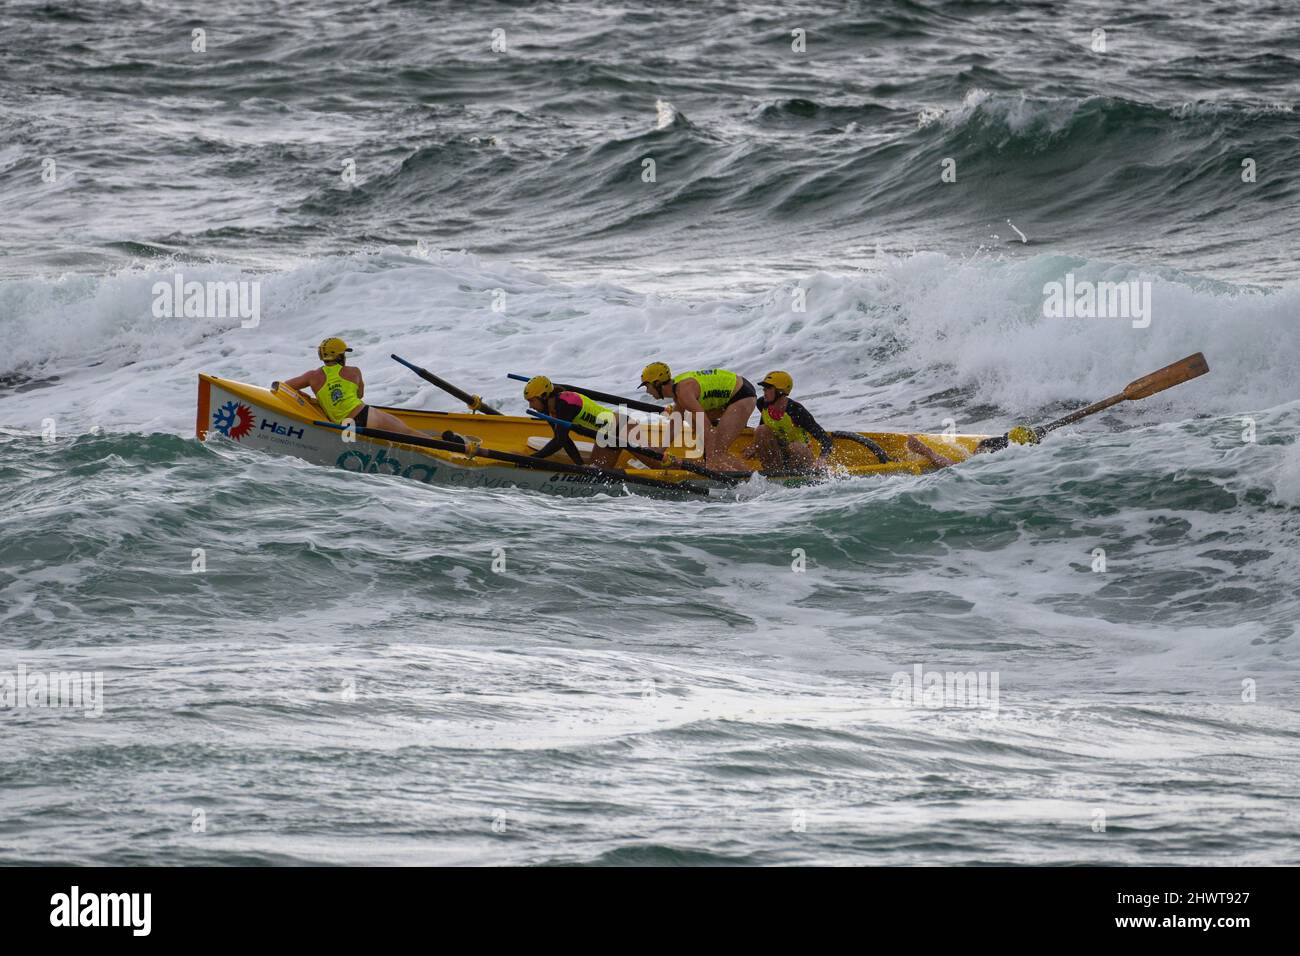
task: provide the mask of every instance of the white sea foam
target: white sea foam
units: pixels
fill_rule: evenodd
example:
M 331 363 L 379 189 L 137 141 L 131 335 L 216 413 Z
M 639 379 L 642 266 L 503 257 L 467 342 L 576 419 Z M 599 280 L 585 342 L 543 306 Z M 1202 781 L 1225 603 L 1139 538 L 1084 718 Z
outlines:
M 1271 497 L 1277 503 L 1300 508 L 1300 440 L 1287 447 L 1281 455 L 1274 472 Z
M 951 128 L 958 126 L 978 115 L 1002 121 L 1010 132 L 1019 133 L 1036 125 L 1053 132 L 1063 129 L 1083 105 L 1089 102 L 1091 98 L 1069 97 L 1056 98 L 1030 97 L 1023 92 L 1016 94 L 996 94 L 978 87 L 968 91 L 958 107 L 925 107 L 918 113 L 918 127 L 924 128 L 940 122 Z
M 314 345 L 329 334 L 349 339 L 377 402 L 451 408 L 453 401 L 387 359 L 394 351 L 518 412 L 518 389 L 504 373 L 542 373 L 631 395 L 643 364 L 661 358 L 676 369 L 725 365 L 755 378 L 774 368 L 787 368 L 820 415 L 835 422 L 938 428 L 949 415 L 973 427 L 947 390 L 964 389 L 967 400 L 998 406 L 997 421 L 1065 402 L 1092 400 L 1113 393 L 1130 380 L 1195 351 L 1205 351 L 1212 374 L 1126 411 L 1174 419 L 1268 409 L 1300 397 L 1300 283 L 1272 291 L 1210 283 L 1170 273 L 1048 255 L 1019 261 L 957 260 L 936 253 L 877 259 L 869 271 L 841 275 L 819 272 L 761 294 L 668 296 L 642 293 L 607 282 L 568 283 L 503 262 L 463 253 L 394 250 L 310 261 L 287 271 L 262 275 L 263 320 L 257 329 L 240 329 L 238 320 L 158 319 L 151 314 L 151 287 L 171 270 L 129 271 L 105 278 L 22 279 L 0 283 L 0 328 L 7 342 L 0 370 L 36 379 L 58 375 L 59 387 L 4 394 L 0 425 L 34 429 L 49 415 L 81 428 L 95 422 L 117 430 L 189 431 L 195 374 L 202 370 L 259 384 L 296 374 L 314 364 Z M 1137 278 L 1152 282 L 1153 321 L 1142 330 L 1123 320 L 1043 318 L 1042 287 L 1067 271 L 1093 281 Z M 227 280 L 252 277 L 234 267 L 185 265 L 186 278 Z M 796 292 L 806 298 L 806 312 L 794 311 Z
M 656 129 L 665 129 L 673 125 L 677 117 L 677 112 L 672 103 L 662 99 L 656 99 L 656 105 L 657 120 Z

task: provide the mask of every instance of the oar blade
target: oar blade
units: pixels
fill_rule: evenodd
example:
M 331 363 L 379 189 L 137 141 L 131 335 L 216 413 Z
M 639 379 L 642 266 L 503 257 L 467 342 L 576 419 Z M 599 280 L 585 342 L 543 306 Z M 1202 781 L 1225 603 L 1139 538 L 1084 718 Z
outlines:
M 1168 366 L 1132 382 L 1124 390 L 1124 398 L 1128 400 L 1136 400 L 1145 398 L 1204 374 L 1210 370 L 1203 353 L 1198 352 Z

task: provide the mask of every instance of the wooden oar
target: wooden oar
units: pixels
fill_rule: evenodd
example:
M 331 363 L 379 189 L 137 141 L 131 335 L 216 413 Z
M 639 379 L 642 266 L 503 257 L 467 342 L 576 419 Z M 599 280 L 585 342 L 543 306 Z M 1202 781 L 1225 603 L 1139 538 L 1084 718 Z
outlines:
M 1198 352 L 1129 383 L 1122 392 L 1092 404 L 1054 421 L 1032 429 L 1036 440 L 1040 440 L 1048 433 L 1125 401 L 1143 399 L 1205 374 L 1210 370 L 1203 353 Z M 1005 448 L 1009 442 L 1009 434 L 986 440 L 983 444 L 992 451 Z
M 731 474 L 722 473 L 692 462 L 676 459 L 676 467 L 693 472 L 730 486 L 734 486 L 740 484 L 740 479 Z M 530 409 L 528 414 L 562 428 L 576 432 L 581 435 L 595 439 L 598 433 L 579 425 Z M 629 444 L 624 446 L 629 452 L 641 454 L 661 462 L 665 459 L 665 454 L 657 450 Z
M 1062 418 L 1034 429 L 1039 438 L 1054 430 L 1106 409 L 1122 402 L 1143 399 L 1207 373 L 1210 369 L 1203 353 L 1198 352 L 1136 380 L 1128 384 L 1122 392 L 1081 409 Z
M 486 414 L 501 416 L 501 412 L 485 404 L 479 396 L 469 394 L 425 369 L 405 360 L 393 353 L 390 357 L 414 372 L 422 378 L 447 392 L 463 402 L 473 411 L 480 411 Z
M 555 388 L 562 391 L 568 390 L 584 394 L 596 401 L 610 402 L 624 405 L 628 408 L 651 413 L 664 413 L 664 407 L 594 390 L 581 386 L 559 383 L 553 383 Z M 531 377 L 509 372 L 507 377 L 513 380 L 527 382 Z
M 394 442 L 452 452 L 469 457 L 480 457 L 510 463 L 525 469 L 587 475 L 609 484 L 626 483 L 705 496 L 709 495 L 708 490 L 681 483 L 668 482 L 585 465 L 580 466 L 562 462 L 546 461 L 516 454 L 479 447 L 472 450 L 466 443 L 414 436 L 355 425 L 355 433 L 368 437 Z M 314 425 L 343 431 L 347 426 L 326 421 L 314 421 Z

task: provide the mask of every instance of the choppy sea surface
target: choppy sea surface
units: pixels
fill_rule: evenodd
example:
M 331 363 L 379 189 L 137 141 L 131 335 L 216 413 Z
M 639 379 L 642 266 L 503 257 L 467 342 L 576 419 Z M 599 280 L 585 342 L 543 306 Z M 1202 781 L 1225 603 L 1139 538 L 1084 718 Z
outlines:
M 0 9 L 0 864 L 348 864 L 1299 864 L 1300 573 L 1300 169 L 1300 25 L 1289 3 L 1191 2 L 1160 10 L 1108 2 L 884 2 L 850 10 L 825 4 L 556 4 L 13 2 Z M 348 339 L 375 403 L 459 411 L 451 399 L 387 358 L 396 351 L 516 414 L 524 405 L 507 373 L 541 374 L 629 394 L 645 362 L 793 373 L 797 396 L 834 428 L 991 432 L 1055 417 L 1191 352 L 1204 351 L 1211 374 L 1025 446 L 926 476 L 784 488 L 758 484 L 706 502 L 443 488 L 316 467 L 193 436 L 198 372 L 262 384 L 304 372 L 325 335 Z M 261 321 L 156 317 L 153 286 L 183 279 L 257 282 Z M 1064 275 L 1149 288 L 1152 319 L 1043 317 L 1044 288 Z M 96 674 L 103 690 L 91 708 L 19 706 L 17 678 Z M 980 676 L 978 707 L 926 698 L 924 674 Z

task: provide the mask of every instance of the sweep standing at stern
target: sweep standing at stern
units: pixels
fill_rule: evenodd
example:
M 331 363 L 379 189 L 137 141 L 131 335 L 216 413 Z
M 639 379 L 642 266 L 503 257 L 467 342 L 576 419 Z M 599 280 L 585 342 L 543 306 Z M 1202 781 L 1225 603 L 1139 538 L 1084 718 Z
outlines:
M 802 471 L 825 467 L 833 450 L 833 440 L 802 404 L 789 398 L 793 385 L 792 377 L 785 371 L 772 371 L 762 381 L 763 396 L 756 404 L 762 418 L 754 433 L 754 442 L 743 453 L 747 458 L 757 455 L 764 470 L 790 469 Z M 821 451 L 814 461 L 811 442 L 815 438 Z
M 428 436 L 412 429 L 392 414 L 370 407 L 363 401 L 365 385 L 360 368 L 346 365 L 346 353 L 354 351 L 339 338 L 331 337 L 321 342 L 317 350 L 322 366 L 285 381 L 284 385 L 298 390 L 310 386 L 327 417 L 337 424 L 351 418 L 358 426 L 410 435 L 424 438 Z M 272 391 L 281 383 L 272 383 Z
M 749 471 L 748 466 L 728 452 L 729 447 L 745 426 L 756 406 L 757 394 L 753 384 L 735 372 L 714 368 L 682 373 L 674 377 L 668 365 L 662 362 L 651 362 L 642 372 L 641 385 L 655 398 L 672 400 L 677 411 L 683 413 L 702 413 L 707 420 L 704 438 L 704 464 L 709 468 L 724 471 Z

